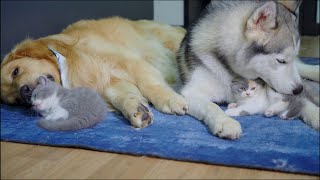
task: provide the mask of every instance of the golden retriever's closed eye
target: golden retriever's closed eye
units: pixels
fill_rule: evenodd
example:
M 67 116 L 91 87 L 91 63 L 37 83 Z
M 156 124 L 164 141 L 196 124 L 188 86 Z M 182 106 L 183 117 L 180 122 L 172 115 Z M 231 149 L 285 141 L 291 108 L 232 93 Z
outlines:
M 188 107 L 184 98 L 173 91 L 168 83 L 176 84 L 178 80 L 175 54 L 185 33 L 184 29 L 146 20 L 134 21 L 116 17 L 106 19 L 96 20 L 85 20 L 72 24 L 59 34 L 49 36 L 35 40 L 28 39 L 18 44 L 3 60 L 1 66 L 1 101 L 11 104 L 30 104 L 30 98 L 40 76 L 45 76 L 58 83 L 62 83 L 56 56 L 49 48 L 59 53 L 66 58 L 68 83 L 71 87 L 86 86 L 98 91 L 110 105 L 122 112 L 134 127 L 142 128 L 152 123 L 152 114 L 148 108 L 149 101 L 159 110 L 166 113 L 185 114 Z

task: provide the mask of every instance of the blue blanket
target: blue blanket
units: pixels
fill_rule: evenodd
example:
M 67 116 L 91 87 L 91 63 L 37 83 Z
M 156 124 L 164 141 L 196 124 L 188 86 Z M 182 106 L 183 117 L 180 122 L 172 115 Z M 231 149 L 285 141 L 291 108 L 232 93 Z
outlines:
M 147 128 L 138 130 L 131 127 L 128 121 L 120 113 L 109 113 L 106 117 L 104 121 L 89 129 L 83 129 L 78 131 L 58 132 L 49 131 L 39 128 L 36 124 L 38 117 L 34 116 L 29 109 L 1 104 L 1 140 L 6 141 L 53 146 L 73 147 L 128 154 L 143 156 L 151 156 L 184 161 L 191 161 L 222 165 L 274 170 L 289 172 L 319 175 L 319 131 L 313 129 L 308 126 L 298 119 L 292 120 L 282 120 L 276 117 L 266 118 L 261 115 L 239 117 L 235 118 L 241 123 L 243 132 L 242 137 L 236 141 L 220 139 L 212 135 L 203 123 L 189 116 L 179 116 L 163 114 L 154 109 L 152 110 L 154 114 L 154 123 Z M 313 64 L 319 64 L 319 59 L 314 59 L 306 62 Z

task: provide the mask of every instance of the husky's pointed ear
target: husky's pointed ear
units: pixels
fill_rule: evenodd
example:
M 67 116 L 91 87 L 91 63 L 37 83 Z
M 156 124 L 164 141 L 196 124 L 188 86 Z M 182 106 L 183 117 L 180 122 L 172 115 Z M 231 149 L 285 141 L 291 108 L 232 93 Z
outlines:
M 255 11 L 248 20 L 247 23 L 247 29 L 250 30 L 258 30 L 267 31 L 276 27 L 277 23 L 276 24 L 277 10 L 277 6 L 275 2 L 271 1 L 264 4 L 264 5 L 255 10 Z

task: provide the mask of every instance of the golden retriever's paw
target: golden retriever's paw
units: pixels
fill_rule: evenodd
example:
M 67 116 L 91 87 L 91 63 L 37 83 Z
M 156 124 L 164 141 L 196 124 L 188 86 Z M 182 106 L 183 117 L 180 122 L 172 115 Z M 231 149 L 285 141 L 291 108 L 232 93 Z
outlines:
M 227 116 L 223 116 L 216 120 L 215 122 L 211 129 L 212 130 L 214 135 L 218 136 L 219 138 L 232 139 L 232 140 L 240 138 L 241 132 L 242 134 L 241 126 L 239 122 Z
M 145 105 L 141 104 L 137 107 L 137 111 L 130 117 L 130 121 L 133 127 L 134 126 L 136 128 L 142 128 L 146 127 L 151 124 L 152 124 L 153 120 L 153 116 L 151 112 Z
M 165 113 L 172 114 L 184 115 L 185 114 L 188 112 L 188 103 L 181 95 L 177 94 L 172 94 L 171 97 L 164 97 L 165 101 L 162 103 L 161 107 L 157 106 L 159 107 L 156 106 L 157 109 Z

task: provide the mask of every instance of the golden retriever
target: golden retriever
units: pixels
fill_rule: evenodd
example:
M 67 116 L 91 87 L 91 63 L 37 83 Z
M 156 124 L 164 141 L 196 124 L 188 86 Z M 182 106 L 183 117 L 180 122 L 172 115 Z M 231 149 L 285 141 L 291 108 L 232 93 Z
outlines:
M 169 85 L 178 82 L 175 54 L 185 34 L 185 29 L 145 20 L 133 21 L 118 17 L 112 17 L 107 19 L 93 20 L 82 20 L 69 26 L 59 34 L 52 35 L 35 40 L 27 39 L 18 44 L 10 53 L 6 55 L 1 64 L 1 98 L 3 102 L 11 104 L 30 104 L 30 97 L 37 84 L 38 76 L 45 76 L 61 84 L 61 78 L 56 57 L 48 47 L 66 57 L 68 84 L 72 87 L 83 86 L 93 88 L 102 95 L 107 102 L 120 111 L 131 123 L 135 128 L 143 128 L 152 123 L 152 114 L 148 108 L 148 102 L 152 103 L 157 109 L 165 113 L 184 115 L 189 107 L 184 98 L 175 92 Z

